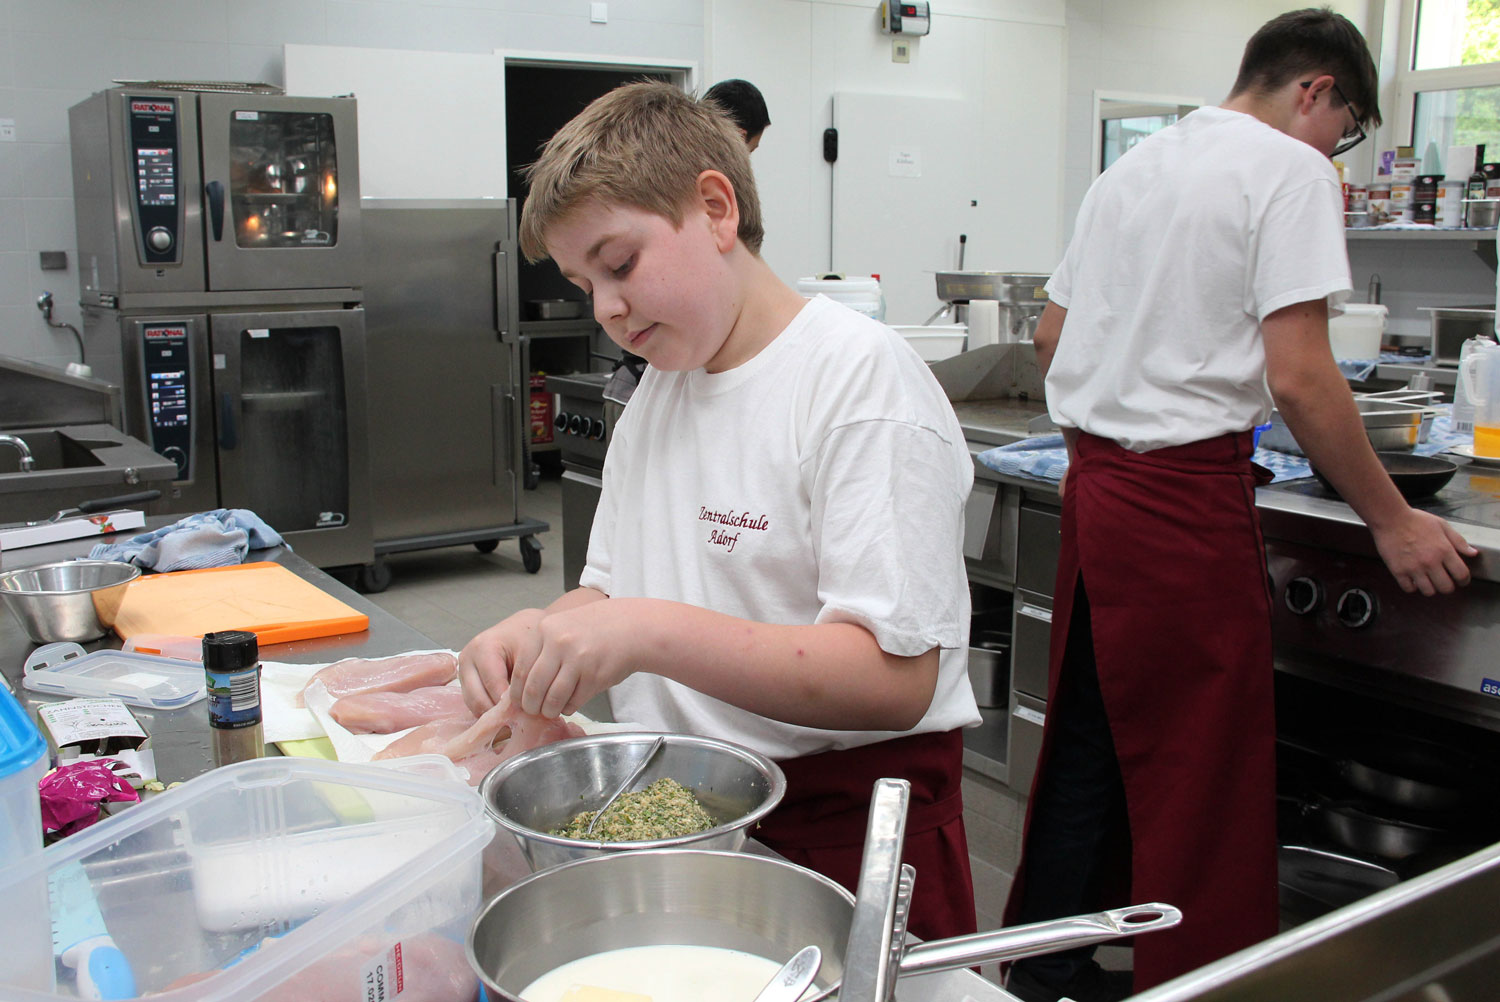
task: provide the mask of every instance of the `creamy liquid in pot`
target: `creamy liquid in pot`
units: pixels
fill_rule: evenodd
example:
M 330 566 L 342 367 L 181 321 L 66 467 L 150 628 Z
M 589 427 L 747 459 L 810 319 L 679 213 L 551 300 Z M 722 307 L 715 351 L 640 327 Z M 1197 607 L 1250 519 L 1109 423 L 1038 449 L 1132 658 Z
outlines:
M 520 993 L 525 1002 L 560 1002 L 576 986 L 590 986 L 646 996 L 653 1002 L 750 1002 L 781 968 L 778 962 L 740 951 L 722 948 L 682 945 L 657 945 L 619 949 L 579 958 L 540 977 Z

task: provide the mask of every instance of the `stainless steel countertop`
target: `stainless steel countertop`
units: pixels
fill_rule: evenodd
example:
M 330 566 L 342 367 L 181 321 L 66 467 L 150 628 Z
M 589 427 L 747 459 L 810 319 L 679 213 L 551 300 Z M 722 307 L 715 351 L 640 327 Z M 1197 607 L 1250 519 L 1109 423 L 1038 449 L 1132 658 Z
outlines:
M 263 660 L 296 663 L 319 663 L 352 656 L 375 657 L 428 648 L 439 646 L 283 546 L 252 552 L 252 559 L 278 562 L 309 582 L 369 616 L 370 624 L 368 631 L 267 646 L 260 651 Z M 172 710 L 151 710 L 132 706 L 132 711 L 151 736 L 159 778 L 164 782 L 187 780 L 213 768 L 205 701 Z M 0 613 L 0 671 L 8 679 L 22 705 L 32 712 L 38 705 L 66 698 L 40 695 L 22 687 L 24 659 L 37 647 L 9 612 Z M 4 552 L 2 561 L 8 570 L 86 555 L 99 536 Z M 122 641 L 112 633 L 105 638 L 82 645 L 86 650 L 119 649 Z M 148 518 L 147 530 L 175 521 L 178 516 Z
M 293 663 L 319 663 L 352 656 L 375 657 L 440 646 L 282 546 L 251 553 L 253 559 L 274 561 L 371 618 L 368 631 L 261 647 L 262 659 Z M 132 711 L 152 737 L 158 775 L 163 782 L 187 780 L 213 768 L 205 701 L 175 710 L 155 711 L 132 707 Z M 902 978 L 898 997 L 906 1002 L 1017 1002 L 1013 996 L 967 969 Z M 0 611 L 0 671 L 9 680 L 19 701 L 29 710 L 62 697 L 40 696 L 21 687 L 25 657 L 36 648 L 10 613 Z M 3 558 L 6 569 L 28 566 L 85 555 L 98 537 L 5 552 Z M 103 639 L 82 645 L 86 650 L 119 649 L 121 640 L 111 633 Z M 146 520 L 148 530 L 172 522 L 177 515 Z

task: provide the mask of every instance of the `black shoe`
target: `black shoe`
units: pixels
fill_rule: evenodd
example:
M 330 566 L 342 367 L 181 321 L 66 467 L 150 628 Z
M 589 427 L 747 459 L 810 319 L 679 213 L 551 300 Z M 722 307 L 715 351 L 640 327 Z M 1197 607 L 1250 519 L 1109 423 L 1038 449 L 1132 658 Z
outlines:
M 1005 989 L 1023 1002 L 1056 1002 L 1064 998 L 1079 1002 L 1120 1002 L 1133 994 L 1133 976 L 1131 971 L 1112 971 L 1103 969 L 1095 962 L 1089 962 L 1074 975 L 1064 986 L 1056 987 L 1044 984 L 1018 965 L 1012 967 Z

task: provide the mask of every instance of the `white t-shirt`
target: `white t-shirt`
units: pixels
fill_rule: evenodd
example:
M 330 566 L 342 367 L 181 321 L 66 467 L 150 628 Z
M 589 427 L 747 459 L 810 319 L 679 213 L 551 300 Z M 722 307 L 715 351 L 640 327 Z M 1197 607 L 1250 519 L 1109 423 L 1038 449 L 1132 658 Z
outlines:
M 1047 286 L 1051 299 L 1068 310 L 1058 349 L 1046 379 L 1046 396 L 1054 422 L 1110 439 L 1137 453 L 1247 430 L 1270 419 L 1271 406 L 1260 321 L 1272 312 L 1295 303 L 1326 298 L 1336 314 L 1351 290 L 1339 182 L 1331 162 L 1310 146 L 1243 113 L 1206 106 L 1141 142 L 1096 181 L 1083 202 L 1066 256 Z
M 972 461 L 951 405 L 925 364 L 894 330 L 821 296 L 808 303 L 785 330 L 753 359 L 724 373 L 647 371 L 613 433 L 581 585 L 618 597 L 666 598 L 760 622 L 780 624 L 855 623 L 871 631 L 883 651 L 909 657 L 940 646 L 940 672 L 932 703 L 912 734 L 975 725 L 980 719 L 966 671 L 969 601 L 962 551 L 962 509 L 973 480 Z M 610 690 L 615 719 L 731 740 L 780 759 L 874 743 L 897 733 L 815 729 L 772 721 L 653 674 L 637 673 Z

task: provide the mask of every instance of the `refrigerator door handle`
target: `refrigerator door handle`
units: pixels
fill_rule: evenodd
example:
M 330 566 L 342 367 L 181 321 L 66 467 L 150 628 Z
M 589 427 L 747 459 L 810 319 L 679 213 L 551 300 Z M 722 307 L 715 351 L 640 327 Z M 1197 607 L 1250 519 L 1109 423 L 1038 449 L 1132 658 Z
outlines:
M 211 181 L 206 184 L 204 189 L 208 204 L 213 240 L 217 242 L 222 240 L 224 213 L 224 187 L 221 181 Z
M 220 440 L 220 448 L 224 451 L 232 451 L 238 447 L 237 425 L 233 398 L 229 392 L 223 392 L 220 396 L 220 411 L 219 418 Z

